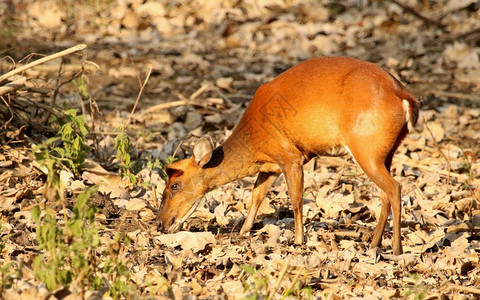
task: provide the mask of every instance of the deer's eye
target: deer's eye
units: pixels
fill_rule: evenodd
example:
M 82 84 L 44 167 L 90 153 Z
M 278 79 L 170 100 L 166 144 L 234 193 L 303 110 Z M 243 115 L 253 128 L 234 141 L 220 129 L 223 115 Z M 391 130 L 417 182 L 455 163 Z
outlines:
M 171 186 L 171 190 L 174 191 L 178 191 L 180 188 L 180 184 L 178 183 L 173 183 Z

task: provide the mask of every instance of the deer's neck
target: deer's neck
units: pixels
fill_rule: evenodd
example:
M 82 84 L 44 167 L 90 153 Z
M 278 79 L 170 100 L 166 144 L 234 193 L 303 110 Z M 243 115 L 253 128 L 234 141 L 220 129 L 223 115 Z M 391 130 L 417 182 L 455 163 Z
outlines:
M 258 172 L 260 168 L 260 164 L 256 161 L 255 152 L 251 151 L 246 139 L 241 139 L 234 133 L 220 146 L 213 150 L 212 157 L 209 163 L 204 166 L 207 175 L 210 179 L 209 190 L 213 189 L 228 183 L 254 174 Z

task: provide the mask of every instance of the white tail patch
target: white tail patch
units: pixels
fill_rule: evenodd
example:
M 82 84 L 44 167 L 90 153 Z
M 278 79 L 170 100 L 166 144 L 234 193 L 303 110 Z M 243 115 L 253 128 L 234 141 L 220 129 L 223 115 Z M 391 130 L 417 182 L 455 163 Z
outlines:
M 411 115 L 411 110 L 409 101 L 404 99 L 403 101 L 403 105 L 405 118 L 407 125 L 408 132 L 410 132 L 412 131 L 414 126 L 412 122 Z

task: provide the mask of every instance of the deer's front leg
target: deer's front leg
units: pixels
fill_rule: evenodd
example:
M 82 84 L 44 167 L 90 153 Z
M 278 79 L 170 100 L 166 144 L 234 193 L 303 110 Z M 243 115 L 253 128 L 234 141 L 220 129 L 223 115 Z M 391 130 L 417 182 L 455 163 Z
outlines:
M 251 230 L 254 221 L 259 208 L 269 189 L 277 178 L 278 178 L 279 174 L 275 173 L 265 172 L 260 172 L 256 180 L 252 194 L 252 199 L 250 207 L 248 209 L 248 213 L 244 223 L 240 231 L 240 234 L 244 234 Z

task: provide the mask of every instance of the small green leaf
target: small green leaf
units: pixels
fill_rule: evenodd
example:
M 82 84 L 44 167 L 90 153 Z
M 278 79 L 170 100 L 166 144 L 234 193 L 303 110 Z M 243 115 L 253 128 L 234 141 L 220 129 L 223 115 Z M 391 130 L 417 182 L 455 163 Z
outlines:
M 32 217 L 37 224 L 40 222 L 40 215 L 41 213 L 40 208 L 38 205 L 31 208 L 31 213 Z
M 132 184 L 136 184 L 137 180 L 136 181 L 136 176 L 134 174 L 130 173 L 128 174 L 129 180 Z
M 239 267 L 241 268 L 248 274 L 252 275 L 256 273 L 256 271 L 253 267 L 245 265 L 243 265 Z

